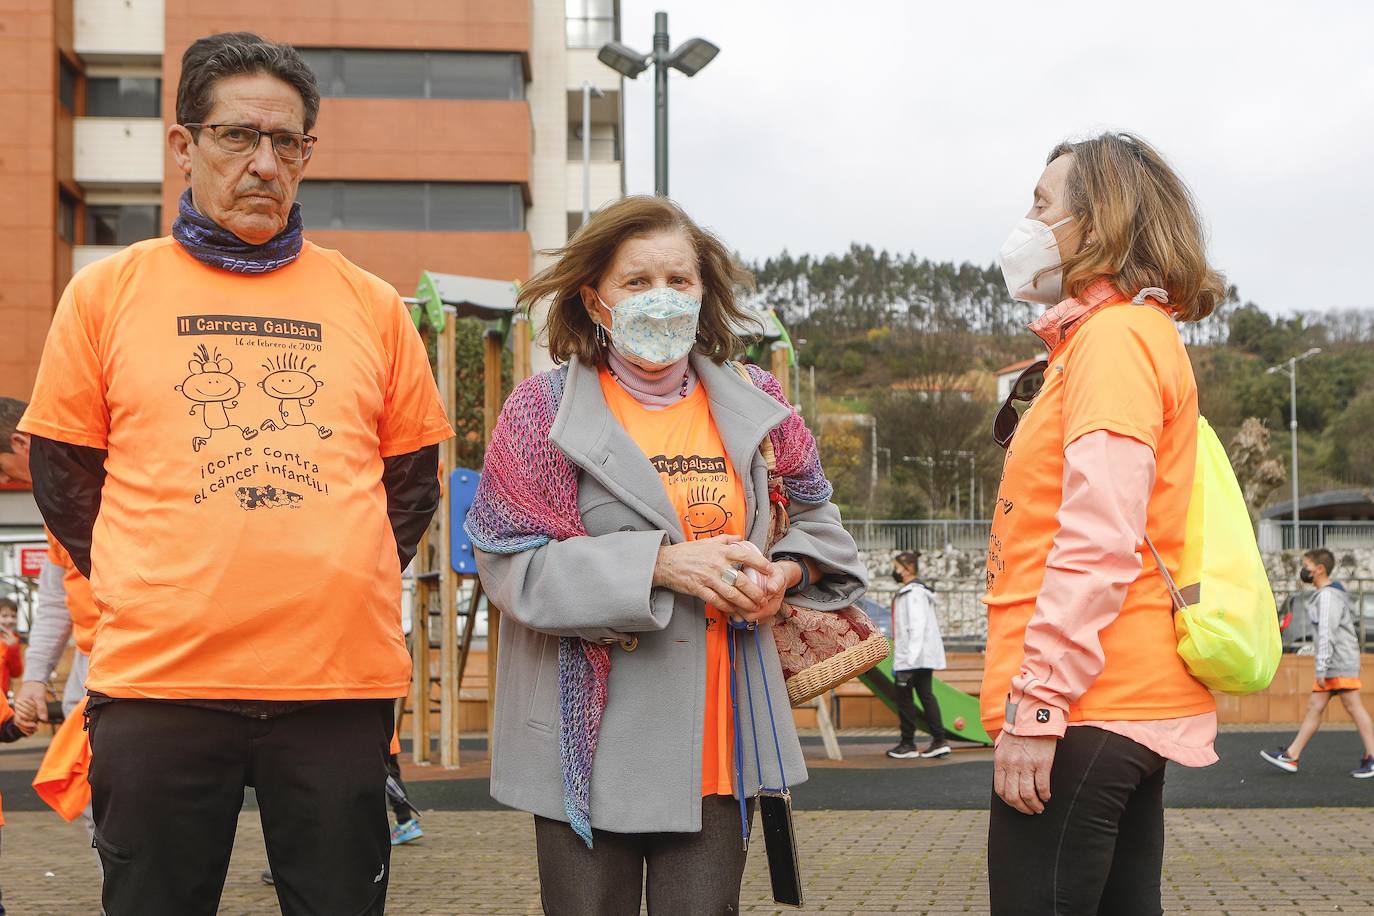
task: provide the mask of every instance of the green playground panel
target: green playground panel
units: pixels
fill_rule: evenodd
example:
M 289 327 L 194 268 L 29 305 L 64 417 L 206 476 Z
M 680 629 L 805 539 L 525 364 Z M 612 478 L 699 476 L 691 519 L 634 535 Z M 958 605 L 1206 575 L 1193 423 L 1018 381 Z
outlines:
M 979 699 L 959 690 L 934 677 L 933 682 L 933 691 L 940 706 L 944 727 L 947 733 L 962 740 L 989 745 L 993 743 L 981 723 Z M 893 693 L 892 661 L 890 656 L 882 662 L 859 678 L 876 696 L 895 712 L 897 708 Z M 917 728 L 928 732 L 928 726 L 918 697 L 914 699 L 917 711 Z M 955 727 L 959 720 L 963 721 L 963 727 Z

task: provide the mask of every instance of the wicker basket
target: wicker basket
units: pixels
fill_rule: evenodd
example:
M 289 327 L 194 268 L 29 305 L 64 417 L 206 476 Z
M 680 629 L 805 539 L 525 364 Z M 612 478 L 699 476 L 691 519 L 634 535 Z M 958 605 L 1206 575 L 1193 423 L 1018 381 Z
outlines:
M 821 612 L 785 604 L 772 629 L 790 699 L 793 706 L 801 705 L 872 668 L 888 656 L 890 646 L 885 636 L 859 607 L 851 606 L 839 612 Z
M 888 657 L 890 649 L 888 641 L 881 633 L 875 633 L 866 640 L 798 673 L 786 681 L 790 700 L 793 706 L 802 706 L 843 683 L 868 671 Z

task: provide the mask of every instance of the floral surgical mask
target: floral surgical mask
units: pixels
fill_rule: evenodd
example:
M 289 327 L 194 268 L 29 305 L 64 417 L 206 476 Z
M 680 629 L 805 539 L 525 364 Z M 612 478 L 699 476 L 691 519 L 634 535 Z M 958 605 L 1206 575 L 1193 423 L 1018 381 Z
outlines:
M 691 352 L 696 340 L 701 303 L 686 293 L 670 288 L 657 288 L 630 296 L 611 306 L 598 298 L 611 312 L 612 322 L 609 331 L 612 344 L 626 359 L 645 369 L 659 369 L 677 362 Z

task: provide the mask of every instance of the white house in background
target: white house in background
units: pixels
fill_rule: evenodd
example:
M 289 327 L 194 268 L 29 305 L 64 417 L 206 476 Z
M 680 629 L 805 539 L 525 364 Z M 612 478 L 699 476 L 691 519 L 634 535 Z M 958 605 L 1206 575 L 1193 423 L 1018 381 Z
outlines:
M 997 386 L 997 402 L 1005 402 L 1011 391 L 1013 385 L 1023 371 L 1038 361 L 1048 359 L 1048 354 L 1041 355 L 1020 361 L 1003 367 L 995 371 Z M 1033 389 L 1023 382 L 1023 394 L 1028 398 Z

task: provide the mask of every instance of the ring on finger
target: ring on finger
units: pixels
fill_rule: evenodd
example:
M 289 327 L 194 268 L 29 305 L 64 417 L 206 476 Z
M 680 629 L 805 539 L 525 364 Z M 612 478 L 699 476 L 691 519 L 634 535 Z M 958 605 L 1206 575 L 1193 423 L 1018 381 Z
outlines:
M 739 576 L 738 570 L 728 567 L 722 570 L 721 575 L 722 580 L 729 586 L 734 586 Z

